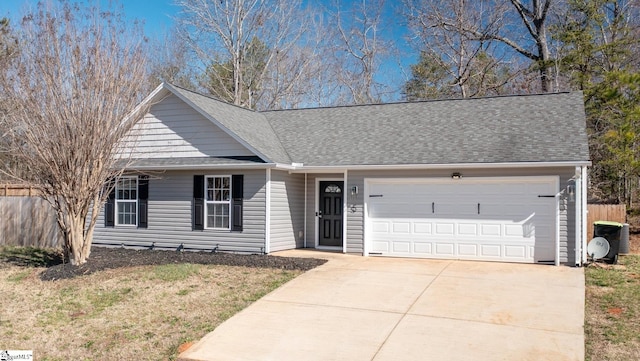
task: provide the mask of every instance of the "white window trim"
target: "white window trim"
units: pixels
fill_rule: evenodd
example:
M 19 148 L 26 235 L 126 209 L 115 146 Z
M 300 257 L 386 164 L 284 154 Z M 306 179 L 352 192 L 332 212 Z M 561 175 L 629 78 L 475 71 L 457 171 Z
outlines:
M 204 182 L 204 229 L 227 231 L 231 231 L 232 219 L 232 210 L 231 206 L 232 200 L 232 175 L 205 175 Z M 229 178 L 229 201 L 209 201 L 207 196 L 208 196 L 207 190 L 208 178 Z M 208 204 L 227 204 L 229 213 L 228 220 L 228 226 L 223 228 L 213 227 L 208 227 Z
M 124 227 L 137 227 L 139 220 L 138 208 L 139 190 L 139 183 L 138 176 L 120 176 L 116 181 L 115 194 L 115 198 L 114 225 Z M 136 186 L 136 196 L 135 200 L 127 199 L 129 200 L 120 200 L 118 197 L 118 184 L 121 179 L 131 179 L 135 180 Z M 123 224 L 119 223 L 119 205 L 122 203 L 134 203 L 135 219 L 136 220 L 135 224 Z

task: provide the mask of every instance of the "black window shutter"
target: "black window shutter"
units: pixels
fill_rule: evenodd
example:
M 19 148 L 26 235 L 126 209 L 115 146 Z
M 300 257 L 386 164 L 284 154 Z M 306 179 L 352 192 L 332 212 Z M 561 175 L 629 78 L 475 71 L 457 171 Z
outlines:
M 148 186 L 149 180 L 148 176 L 139 176 L 138 179 L 138 228 L 148 228 Z
M 232 175 L 232 205 L 233 209 L 232 220 L 232 224 L 231 231 L 243 231 L 243 201 L 244 189 L 243 191 L 244 175 Z
M 111 188 L 110 192 L 105 203 L 104 211 L 104 215 L 105 227 L 114 227 L 115 221 L 114 223 L 115 213 L 115 179 L 111 179 L 107 182 L 106 189 Z
M 193 211 L 192 216 L 193 220 L 192 225 L 193 230 L 204 230 L 204 175 L 194 175 L 193 198 Z

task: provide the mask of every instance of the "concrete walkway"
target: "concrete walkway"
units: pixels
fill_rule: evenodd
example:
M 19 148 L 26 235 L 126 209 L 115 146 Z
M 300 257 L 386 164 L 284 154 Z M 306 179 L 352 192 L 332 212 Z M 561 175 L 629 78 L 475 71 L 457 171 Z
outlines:
M 277 253 L 284 256 L 328 258 L 329 262 L 300 276 L 264 297 L 222 324 L 181 355 L 180 360 L 441 360 L 584 360 L 584 274 L 582 269 L 552 266 L 461 261 L 405 259 L 359 256 L 295 250 Z

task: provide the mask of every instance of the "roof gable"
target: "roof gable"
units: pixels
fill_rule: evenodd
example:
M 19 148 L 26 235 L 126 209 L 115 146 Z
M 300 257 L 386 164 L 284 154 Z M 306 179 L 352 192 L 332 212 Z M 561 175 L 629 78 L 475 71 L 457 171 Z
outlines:
M 221 157 L 239 157 L 256 156 L 253 152 L 210 121 L 175 95 L 169 91 L 162 93 L 163 97 L 157 102 L 153 103 L 142 121 L 137 122 L 131 133 L 136 137 L 131 140 L 133 144 L 131 157 L 136 159 L 157 158 Z
M 226 132 L 267 162 L 284 163 L 291 163 L 288 155 L 267 119 L 261 113 L 239 107 L 181 88 L 165 83 L 165 87 Z

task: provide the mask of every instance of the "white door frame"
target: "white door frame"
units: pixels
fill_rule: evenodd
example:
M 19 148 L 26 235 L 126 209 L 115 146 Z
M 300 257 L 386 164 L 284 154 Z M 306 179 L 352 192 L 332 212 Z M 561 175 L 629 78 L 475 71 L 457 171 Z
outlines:
M 338 250 L 342 251 L 346 243 L 345 232 L 342 232 L 342 246 L 319 246 L 319 219 L 318 215 L 319 209 L 320 182 L 328 181 L 343 182 L 342 192 L 343 194 L 343 212 L 342 216 L 343 220 L 343 231 L 344 229 L 344 224 L 346 224 L 346 216 L 344 212 L 344 205 L 346 204 L 345 195 L 345 189 L 346 183 L 344 178 L 330 177 L 332 178 L 315 178 L 315 223 L 315 248 L 323 250 Z

